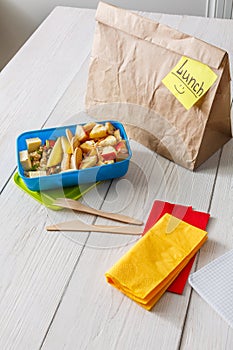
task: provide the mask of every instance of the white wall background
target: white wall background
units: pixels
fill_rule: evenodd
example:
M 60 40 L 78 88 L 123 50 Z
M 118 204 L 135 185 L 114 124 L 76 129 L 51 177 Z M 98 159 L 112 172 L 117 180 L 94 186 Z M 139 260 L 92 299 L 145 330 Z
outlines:
M 0 0 L 0 69 L 9 61 L 21 46 L 39 25 L 55 7 L 59 5 L 77 7 L 96 8 L 99 0 Z M 203 16 L 210 16 L 232 18 L 232 6 L 233 0 L 142 0 L 112 0 L 106 0 L 106 1 L 118 6 L 129 9 L 163 13 L 192 15 Z

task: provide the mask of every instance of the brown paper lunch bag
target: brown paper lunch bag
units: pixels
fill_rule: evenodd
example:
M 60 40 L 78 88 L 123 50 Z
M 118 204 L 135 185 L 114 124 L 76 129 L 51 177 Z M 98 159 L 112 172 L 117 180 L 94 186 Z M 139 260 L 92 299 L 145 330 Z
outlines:
M 230 78 L 228 54 L 223 50 L 198 39 L 126 10 L 100 2 L 96 14 L 96 26 L 90 62 L 85 104 L 87 113 L 97 118 L 117 119 L 123 123 L 129 137 L 141 143 L 154 151 L 184 167 L 193 170 L 214 153 L 231 138 L 230 105 Z M 208 65 L 217 75 L 217 80 L 197 103 L 188 110 L 175 98 L 161 81 L 173 68 L 183 55 Z

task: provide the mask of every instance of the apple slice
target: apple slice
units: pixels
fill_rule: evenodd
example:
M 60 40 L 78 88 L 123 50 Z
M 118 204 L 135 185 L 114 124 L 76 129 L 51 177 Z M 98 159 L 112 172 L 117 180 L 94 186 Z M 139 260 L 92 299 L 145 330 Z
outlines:
M 124 153 L 128 153 L 128 151 L 127 147 L 126 142 L 125 140 L 121 140 L 120 143 L 119 141 L 115 147 L 116 151 L 119 152 Z
M 47 139 L 45 142 L 45 147 L 50 148 L 54 147 L 56 141 L 51 139 Z
M 105 126 L 101 124 L 96 124 L 90 132 L 89 137 L 92 139 L 97 139 L 102 138 L 107 136 L 107 131 Z
M 112 146 L 116 145 L 117 141 L 115 137 L 113 135 L 109 135 L 111 136 L 108 136 L 103 140 L 99 142 L 99 146 L 103 147 L 108 146 Z
M 110 146 L 105 146 L 107 147 L 104 147 L 102 151 L 101 156 L 105 161 L 113 160 L 116 159 L 117 153 L 114 147 Z
M 81 163 L 83 156 L 83 155 L 82 151 L 79 147 L 75 149 L 74 158 L 75 156 L 75 161 L 76 169 L 78 169 Z
M 78 139 L 77 135 L 76 135 L 72 137 L 71 141 L 70 145 L 71 143 L 71 152 L 74 153 L 76 148 L 79 147 L 80 143 L 79 139 Z
M 61 164 L 61 171 L 65 171 L 70 169 L 71 158 L 71 154 L 67 153 L 64 153 L 63 158 Z
M 71 146 L 69 141 L 67 137 L 65 136 L 61 136 L 61 141 L 63 152 L 64 153 L 71 154 L 72 152 Z
M 94 140 L 89 140 L 85 142 L 80 145 L 80 147 L 84 153 L 88 153 L 89 152 L 94 148 L 95 144 Z
M 48 167 L 50 167 L 58 165 L 60 163 L 61 163 L 63 156 L 63 152 L 62 148 L 61 139 L 59 136 L 58 139 L 56 141 L 48 159 L 47 166 Z
M 96 148 L 92 148 L 87 154 L 89 156 L 97 155 L 96 156 L 98 155 L 97 150 Z
M 83 128 L 85 131 L 85 132 L 89 133 L 93 128 L 96 124 L 95 122 L 90 122 L 86 124 L 83 126 Z
M 87 138 L 87 134 L 84 129 L 81 125 L 77 125 L 76 128 L 75 135 L 76 135 L 78 140 L 81 142 L 85 141 Z
M 97 156 L 95 155 L 93 156 L 87 157 L 83 159 L 80 165 L 79 169 L 84 169 L 92 167 L 96 165 L 97 161 Z
M 71 141 L 73 137 L 73 135 L 70 129 L 67 128 L 66 131 L 66 135 L 69 142 L 71 143 Z
M 113 135 L 115 130 L 114 126 L 109 122 L 107 122 L 105 123 L 105 127 L 106 129 L 108 134 Z
M 114 135 L 118 142 L 122 140 L 122 138 L 120 134 L 120 130 L 118 129 L 114 131 Z
M 105 163 L 100 160 L 99 159 L 96 165 L 99 166 L 105 165 L 107 163 Z
M 118 161 L 116 162 L 124 160 L 128 158 L 129 154 L 128 152 L 126 153 L 122 153 L 121 152 L 117 153 L 116 161 Z
M 74 152 L 74 153 L 71 157 L 71 168 L 74 169 L 78 169 L 80 164 L 81 164 L 82 158 L 82 150 L 78 147 L 77 147 Z
M 103 163 L 105 164 L 114 164 L 114 160 L 108 160 Z

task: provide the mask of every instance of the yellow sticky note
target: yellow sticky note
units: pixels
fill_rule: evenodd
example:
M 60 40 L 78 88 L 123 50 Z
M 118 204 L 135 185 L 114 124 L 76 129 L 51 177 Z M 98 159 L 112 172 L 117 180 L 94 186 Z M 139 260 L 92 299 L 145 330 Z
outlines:
M 168 74 L 162 81 L 163 83 L 171 92 L 181 103 L 187 110 L 191 108 L 208 90 L 214 83 L 218 76 L 206 65 L 198 61 L 191 59 L 187 57 L 183 56 L 178 63 Z

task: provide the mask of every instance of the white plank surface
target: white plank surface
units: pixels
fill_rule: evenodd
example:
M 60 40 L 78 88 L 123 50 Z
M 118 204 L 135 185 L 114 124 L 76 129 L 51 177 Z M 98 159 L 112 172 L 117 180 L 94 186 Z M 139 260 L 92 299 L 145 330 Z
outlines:
M 210 209 L 211 215 L 213 218 L 209 227 L 209 240 L 200 252 L 200 256 L 198 262 L 198 268 L 200 268 L 224 253 L 232 249 L 233 245 L 233 216 L 232 218 L 233 206 L 232 202 L 233 194 L 233 171 L 232 160 L 233 144 L 232 140 L 224 146 L 219 169 Z M 221 320 L 219 315 L 203 300 L 193 291 L 187 319 L 185 327 L 184 337 L 182 343 L 182 349 L 192 348 L 194 350 L 200 349 L 200 338 L 203 350 L 214 349 L 232 349 L 233 345 L 233 331 L 225 322 Z M 189 328 L 192 323 L 192 329 Z M 211 336 L 206 337 L 207 334 Z
M 77 217 L 91 223 L 95 218 L 67 211 L 56 212 L 46 209 L 15 187 L 12 181 L 7 182 L 15 166 L 13 143 L 17 134 L 27 129 L 81 122 L 86 116 L 82 114 L 91 45 L 94 27 L 94 11 L 81 9 L 57 8 L 0 75 L 0 111 L 1 133 L 0 152 L 4 170 L 0 180 L 1 195 L 0 208 L 1 213 L 0 222 L 1 231 L 0 240 L 0 349 L 7 349 L 106 349 L 231 349 L 233 342 L 233 332 L 207 304 L 187 286 L 182 296 L 166 293 L 149 313 L 105 283 L 104 273 L 134 242 L 133 237 L 113 236 L 98 233 L 86 234 L 68 232 L 64 234 L 45 232 L 45 225 Z M 101 184 L 82 199 L 91 206 L 135 216 L 145 221 L 155 198 L 193 206 L 197 210 L 210 211 L 213 217 L 209 227 L 209 240 L 202 249 L 196 263 L 200 267 L 233 246 L 232 231 L 232 141 L 228 144 L 207 161 L 194 173 L 175 165 L 132 141 L 133 156 L 128 173 L 124 178 Z M 144 14 L 151 18 L 197 36 L 228 50 L 232 59 L 232 22 L 221 20 L 154 14 Z M 97 223 L 109 223 L 103 219 L 96 219 Z
M 151 312 L 146 312 L 114 289 L 106 284 L 104 274 L 129 248 L 122 238 L 108 238 L 104 235 L 97 235 L 93 233 L 89 238 L 61 305 L 53 322 L 42 349 L 72 349 L 76 347 L 82 349 L 103 349 L 107 348 L 114 349 L 153 349 L 155 345 L 164 349 L 174 349 L 178 346 L 189 299 L 190 289 L 188 285 L 185 290 L 184 295 L 180 296 L 168 293 L 158 302 Z M 163 198 L 166 192 L 166 199 L 180 203 L 189 203 L 196 190 L 196 181 L 202 181 L 206 191 L 201 201 L 197 200 L 194 204 L 197 208 L 207 210 L 214 178 L 216 164 L 218 159 L 217 155 L 208 161 L 200 171 L 198 180 L 192 173 L 180 168 L 177 173 L 178 182 L 182 180 L 183 187 L 182 191 L 169 179 L 176 170 L 168 161 L 160 157 L 156 158 L 150 151 L 135 146 L 133 160 L 129 172 L 125 177 L 132 185 L 132 191 L 127 196 L 123 195 L 114 201 L 114 194 L 111 189 L 106 198 L 103 206 L 106 210 L 113 201 L 115 210 L 121 210 L 123 201 L 132 195 L 134 200 L 125 208 L 127 214 L 134 215 L 141 212 L 137 207 L 143 207 L 142 217 L 146 218 L 154 198 Z M 151 175 L 147 178 L 142 176 L 143 172 Z M 106 221 L 98 219 L 97 223 L 105 223 Z M 190 183 L 193 187 L 190 193 Z M 141 157 L 137 158 L 140 151 Z M 115 248 L 105 249 L 110 246 Z
M 75 11 L 71 11 L 73 9 L 57 7 L 52 14 L 41 26 L 0 74 L 0 110 L 1 140 L 0 145 L 1 161 L 4 163 L 5 171 L 0 178 L 0 190 L 7 180 L 7 176 L 12 172 L 15 166 L 15 140 L 18 135 L 24 131 L 41 128 L 77 72 L 80 68 L 91 48 L 94 26 L 94 11 L 89 10 Z

